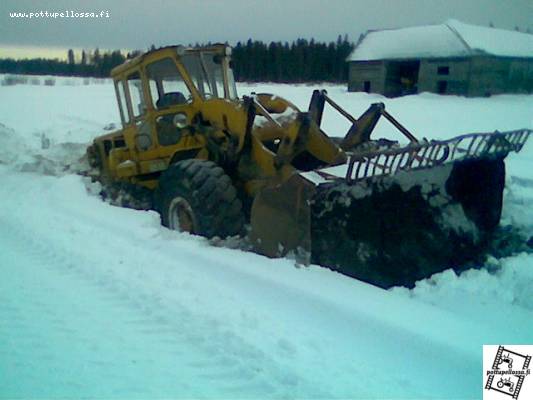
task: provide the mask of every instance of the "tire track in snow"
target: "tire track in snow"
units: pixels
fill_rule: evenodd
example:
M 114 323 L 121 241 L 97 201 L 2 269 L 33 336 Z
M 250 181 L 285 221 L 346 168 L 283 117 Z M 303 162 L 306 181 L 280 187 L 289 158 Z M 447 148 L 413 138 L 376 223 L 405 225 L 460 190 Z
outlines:
M 21 289 L 16 293 L 11 292 L 11 299 L 2 303 L 7 306 L 0 309 L 1 319 L 17 321 L 17 316 L 21 324 L 13 326 L 13 333 L 24 332 L 21 337 L 11 339 L 13 348 L 21 346 L 29 351 L 36 350 L 39 343 L 47 343 L 49 332 L 60 342 L 69 336 L 73 339 L 71 345 L 81 347 L 78 351 L 88 357 L 92 367 L 116 371 L 126 368 L 113 363 L 108 356 L 97 349 L 99 337 L 94 337 L 81 329 L 85 320 L 100 326 L 108 326 L 111 330 L 99 334 L 108 336 L 109 343 L 122 343 L 117 355 L 127 358 L 128 353 L 134 354 L 138 347 L 148 343 L 153 356 L 144 357 L 139 363 L 156 365 L 162 361 L 155 358 L 162 353 L 171 355 L 165 360 L 167 372 L 157 379 L 164 385 L 172 382 L 164 394 L 171 395 L 176 389 L 193 396 L 214 394 L 221 395 L 270 394 L 274 397 L 287 396 L 294 392 L 299 379 L 286 372 L 263 352 L 242 342 L 239 338 L 230 332 L 221 331 L 213 321 L 205 320 L 176 303 L 171 311 L 156 297 L 137 288 L 125 287 L 110 274 L 103 273 L 97 268 L 91 268 L 90 260 L 83 260 L 71 249 L 55 248 L 55 244 L 47 238 L 34 237 L 19 226 L 0 219 L 3 232 L 9 231 L 9 236 L 2 239 L 9 250 L 1 264 L 13 270 L 4 273 L 17 274 L 19 278 L 14 284 Z M 206 382 L 206 393 L 187 392 L 187 385 L 190 380 Z M 39 360 L 44 364 L 54 364 L 54 356 L 45 351 Z M 11 359 L 31 359 L 30 354 L 23 352 L 8 354 Z M 36 313 L 44 327 L 41 333 L 37 333 L 39 325 L 27 320 Z M 119 318 L 112 321 L 103 319 L 97 314 L 103 310 Z M 62 295 L 71 303 L 68 308 L 58 306 Z M 64 293 L 65 288 L 79 288 L 81 293 Z M 18 305 L 13 299 L 25 298 L 24 306 Z M 22 269 L 20 262 L 12 262 L 24 254 Z M 74 380 L 67 386 L 77 391 Z M 78 315 L 79 321 L 68 320 L 73 315 Z M 47 293 L 56 293 L 60 296 L 48 298 Z M 32 278 L 31 274 L 40 275 L 41 279 Z M 4 260 L 11 253 L 13 260 Z M 203 385 L 194 384 L 194 391 Z M 131 385 L 123 390 L 132 390 Z M 253 368 L 260 364 L 262 369 Z M 178 375 L 187 378 L 179 380 Z M 138 387 L 139 394 L 143 389 Z

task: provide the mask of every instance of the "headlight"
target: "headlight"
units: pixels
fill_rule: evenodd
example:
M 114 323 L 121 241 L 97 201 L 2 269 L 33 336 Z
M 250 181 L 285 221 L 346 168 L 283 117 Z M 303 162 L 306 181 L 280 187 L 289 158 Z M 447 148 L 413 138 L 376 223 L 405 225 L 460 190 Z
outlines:
M 188 125 L 187 115 L 184 113 L 177 113 L 173 118 L 173 122 L 176 127 L 180 129 L 181 129 Z

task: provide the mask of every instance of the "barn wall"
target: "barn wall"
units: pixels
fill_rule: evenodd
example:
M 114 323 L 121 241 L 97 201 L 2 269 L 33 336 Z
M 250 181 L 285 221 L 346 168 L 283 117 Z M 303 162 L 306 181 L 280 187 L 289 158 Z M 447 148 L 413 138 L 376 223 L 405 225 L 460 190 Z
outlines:
M 468 95 L 471 96 L 484 96 L 505 93 L 533 93 L 533 59 L 506 58 L 487 56 L 477 56 L 472 58 L 472 69 Z
M 510 60 L 510 64 L 508 82 L 508 90 L 509 90 L 515 93 L 533 93 L 533 59 L 514 59 Z
M 471 96 L 485 96 L 495 94 L 505 93 L 508 87 L 508 78 L 510 66 L 510 63 L 508 59 L 497 58 L 493 57 L 472 57 L 472 71 L 470 83 L 470 89 L 468 94 Z
M 385 70 L 383 61 L 370 61 L 366 62 L 350 62 L 349 69 L 348 90 L 352 92 L 357 91 L 368 91 L 364 89 L 369 87 L 369 92 L 374 93 L 384 93 Z M 368 87 L 365 88 L 365 82 Z
M 418 84 L 418 92 L 428 92 L 459 95 L 466 95 L 468 92 L 468 84 L 471 64 L 469 59 L 465 58 L 444 58 L 442 59 L 427 59 L 421 60 Z
M 417 92 L 427 92 L 471 96 L 484 96 L 503 93 L 533 93 L 533 58 L 525 59 L 488 56 L 475 56 L 470 58 L 421 59 L 420 63 L 417 86 Z M 370 86 L 370 92 L 393 96 L 398 92 L 397 82 L 391 78 L 390 69 L 397 61 L 386 61 L 351 62 L 349 66 L 349 74 L 348 91 L 365 91 L 365 83 Z

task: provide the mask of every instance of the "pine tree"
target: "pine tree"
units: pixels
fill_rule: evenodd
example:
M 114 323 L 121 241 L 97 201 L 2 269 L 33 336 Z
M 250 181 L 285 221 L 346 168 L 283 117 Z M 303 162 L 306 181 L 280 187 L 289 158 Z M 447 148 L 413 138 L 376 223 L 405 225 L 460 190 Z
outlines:
M 73 65 L 75 64 L 75 60 L 74 53 L 72 49 L 69 49 L 68 52 L 68 61 L 69 65 Z
M 74 53 L 72 49 L 69 49 L 68 52 L 67 56 L 68 62 L 68 75 L 73 75 L 75 72 L 75 60 Z

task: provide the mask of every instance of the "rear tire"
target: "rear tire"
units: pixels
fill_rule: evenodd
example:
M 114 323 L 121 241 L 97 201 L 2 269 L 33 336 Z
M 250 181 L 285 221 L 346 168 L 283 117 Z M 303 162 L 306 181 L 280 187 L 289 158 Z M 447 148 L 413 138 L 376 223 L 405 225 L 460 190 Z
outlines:
M 159 187 L 156 193 L 156 206 L 161 215 L 163 225 L 171 229 L 185 231 L 210 238 L 217 236 L 223 238 L 241 234 L 243 230 L 244 220 L 241 201 L 237 198 L 235 189 L 229 176 L 225 174 L 224 170 L 211 161 L 192 159 L 179 162 L 170 166 L 161 176 L 159 182 Z

